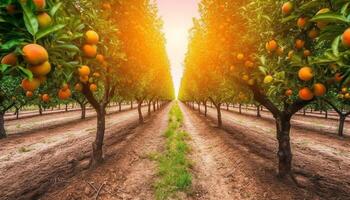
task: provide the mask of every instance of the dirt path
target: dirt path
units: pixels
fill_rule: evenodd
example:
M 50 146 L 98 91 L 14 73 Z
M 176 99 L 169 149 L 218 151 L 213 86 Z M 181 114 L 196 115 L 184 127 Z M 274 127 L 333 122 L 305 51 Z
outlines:
M 191 146 L 193 150 L 192 155 L 195 164 L 194 169 L 195 176 L 194 179 L 194 189 L 196 193 L 195 199 L 215 200 L 252 199 L 317 199 L 317 196 L 305 190 L 297 188 L 291 183 L 287 181 L 285 182 L 277 179 L 275 175 L 274 166 L 273 162 L 252 152 L 245 146 L 231 137 L 231 135 L 224 131 L 216 128 L 212 122 L 199 116 L 193 111 L 186 107 L 182 103 L 181 107 L 184 113 L 185 119 L 185 126 L 192 138 Z
M 0 141 L 0 189 L 0 199 L 31 199 L 44 192 L 55 183 L 59 182 L 63 182 L 77 172 L 87 168 L 91 149 L 91 144 L 94 139 L 96 127 L 96 118 L 92 118 L 87 120 L 76 123 L 72 123 L 60 126 L 50 130 L 41 130 L 30 134 L 26 134 L 19 137 L 8 138 Z M 106 125 L 105 148 L 108 149 L 106 156 L 114 153 L 108 147 L 125 139 L 132 129 L 138 126 L 138 115 L 136 110 L 133 110 L 107 116 Z M 143 107 L 143 112 L 146 113 L 147 109 Z
M 292 127 L 291 132 L 292 149 L 294 157 L 293 167 L 301 182 L 307 187 L 309 191 L 315 191 L 319 195 L 328 199 L 350 199 L 350 150 L 349 138 L 341 140 L 335 137 L 331 137 L 327 135 L 320 134 L 316 132 Z M 250 116 L 235 114 L 231 112 L 222 111 L 223 121 L 223 129 L 230 133 L 232 138 L 240 144 L 246 147 L 250 152 L 273 163 L 277 163 L 276 156 L 277 143 L 275 136 L 275 124 L 269 120 L 265 120 Z M 212 122 L 216 122 L 216 113 L 214 109 L 209 109 L 209 115 Z
M 166 128 L 168 119 L 167 115 L 171 105 L 168 105 L 148 122 L 132 131 L 126 140 L 113 146 L 115 150 L 115 155 L 107 160 L 108 161 L 98 168 L 92 171 L 85 171 L 75 177 L 67 184 L 63 188 L 59 188 L 48 193 L 41 199 L 53 199 L 57 200 L 76 199 L 90 199 L 96 195 L 92 185 L 97 189 L 104 184 L 98 199 L 102 199 L 106 200 L 113 199 L 136 199 L 149 200 L 154 199 L 152 184 L 154 183 L 155 176 L 157 171 L 155 162 L 148 159 L 148 155 L 152 153 L 162 151 L 165 140 L 162 135 Z

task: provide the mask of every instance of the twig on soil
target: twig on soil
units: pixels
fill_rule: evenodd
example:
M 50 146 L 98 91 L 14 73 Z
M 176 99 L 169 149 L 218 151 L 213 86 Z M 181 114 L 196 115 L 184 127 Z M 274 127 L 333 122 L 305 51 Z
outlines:
M 106 183 L 104 181 L 103 185 L 102 183 L 98 190 L 95 197 L 95 200 L 97 200 L 101 190 L 102 190 L 103 187 Z
M 89 184 L 87 185 L 91 185 L 89 186 L 94 189 L 96 193 L 98 191 L 96 187 L 91 184 L 90 182 L 85 182 Z

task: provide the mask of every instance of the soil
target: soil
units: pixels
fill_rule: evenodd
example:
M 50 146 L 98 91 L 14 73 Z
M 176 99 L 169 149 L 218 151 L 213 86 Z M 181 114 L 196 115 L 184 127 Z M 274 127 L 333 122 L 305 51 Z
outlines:
M 309 194 L 314 198 L 331 199 L 350 199 L 350 150 L 349 138 L 339 138 L 332 135 L 324 134 L 309 130 L 313 128 L 304 129 L 292 126 L 291 132 L 291 136 L 293 156 L 293 163 L 294 171 L 298 180 L 306 189 L 302 192 L 297 192 L 296 195 Z M 275 124 L 270 120 L 247 115 L 241 115 L 226 111 L 222 111 L 224 133 L 218 129 L 212 133 L 225 138 L 221 140 L 231 143 L 231 148 L 237 149 L 242 148 L 240 153 L 243 160 L 248 160 L 251 162 L 250 166 L 257 166 L 265 170 L 253 175 L 261 178 L 268 177 L 270 172 L 272 181 L 273 174 L 276 174 L 275 170 L 277 165 L 277 143 L 275 133 Z M 216 110 L 208 109 L 209 118 L 207 119 L 202 116 L 201 119 L 205 123 L 216 123 Z M 276 194 L 281 194 L 281 198 L 285 196 L 281 191 L 288 191 L 284 189 L 280 191 L 276 190 Z M 316 126 L 323 123 L 315 121 L 315 124 L 310 124 L 310 126 Z M 246 171 L 252 171 L 249 168 L 239 167 Z M 288 183 L 287 186 L 293 189 L 293 183 Z M 291 198 L 301 199 L 299 197 L 292 195 Z M 269 186 L 268 188 L 272 189 L 276 186 Z
M 0 189 L 0 199 L 35 199 L 55 184 L 59 183 L 63 183 L 78 172 L 88 168 L 91 146 L 94 139 L 96 128 L 96 118 L 92 118 L 82 121 L 58 126 L 53 129 L 43 129 L 28 134 L 24 134 L 6 138 L 0 141 Z M 108 150 L 105 155 L 107 158 L 114 151 L 109 147 L 124 140 L 130 133 L 130 131 L 138 126 L 138 114 L 135 109 L 130 111 L 109 115 L 106 117 L 106 130 L 105 143 L 104 147 Z M 143 113 L 147 112 L 147 108 L 143 108 Z
M 116 144 L 109 148 L 115 149 L 113 156 L 109 157 L 107 161 L 96 169 L 85 171 L 73 178 L 63 187 L 51 191 L 43 196 L 41 199 L 55 199 L 59 200 L 76 199 L 90 199 L 97 196 L 97 192 L 101 186 L 101 189 L 97 198 L 106 200 L 113 199 L 154 199 L 153 188 L 152 186 L 155 181 L 157 169 L 156 168 L 156 163 L 148 158 L 150 154 L 157 152 L 163 151 L 165 139 L 162 135 L 166 129 L 167 125 L 167 115 L 171 105 L 168 105 L 143 125 L 140 126 L 133 130 L 125 140 Z

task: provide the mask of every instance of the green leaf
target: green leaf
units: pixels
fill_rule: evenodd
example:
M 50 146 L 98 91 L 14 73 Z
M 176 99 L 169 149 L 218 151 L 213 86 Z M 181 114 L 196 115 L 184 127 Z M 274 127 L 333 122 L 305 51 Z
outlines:
M 29 79 L 31 80 L 33 77 L 33 76 L 32 72 L 28 69 L 24 68 L 20 66 L 17 68 L 19 68 L 21 73 Z
M 22 45 L 22 44 L 24 40 L 22 39 L 12 39 L 14 40 L 10 40 L 8 41 L 4 44 L 0 46 L 0 51 L 3 52 L 7 52 L 16 47 Z
M 65 25 L 59 24 L 58 25 L 52 26 L 49 27 L 43 30 L 40 30 L 36 35 L 36 39 L 40 39 L 46 36 L 59 30 L 65 27 Z
M 35 36 L 38 31 L 38 27 L 39 27 L 37 19 L 29 5 L 31 4 L 27 3 L 21 2 L 21 6 L 23 10 L 23 16 L 25 24 L 26 27 L 28 32 L 33 36 Z
M 52 16 L 53 17 L 62 5 L 62 2 L 58 3 L 52 7 L 50 11 L 49 12 L 50 16 Z
M 320 3 L 318 0 L 314 0 L 312 1 L 311 1 L 302 5 L 302 6 L 298 8 L 301 10 L 306 10 L 315 8 L 319 7 Z
M 345 4 L 341 9 L 341 14 L 346 15 L 346 12 L 349 6 L 349 2 Z
M 339 57 L 339 51 L 338 49 L 340 41 L 341 36 L 339 36 L 335 38 L 332 44 L 332 50 L 334 55 L 338 57 Z
M 340 14 L 334 13 L 327 12 L 329 13 L 319 14 L 317 15 L 312 18 L 311 21 L 315 22 L 319 21 L 332 22 L 342 22 L 349 23 L 350 21 L 344 16 Z
M 7 72 L 6 71 L 10 66 L 11 65 L 1 64 L 0 65 L 0 71 L 3 73 Z

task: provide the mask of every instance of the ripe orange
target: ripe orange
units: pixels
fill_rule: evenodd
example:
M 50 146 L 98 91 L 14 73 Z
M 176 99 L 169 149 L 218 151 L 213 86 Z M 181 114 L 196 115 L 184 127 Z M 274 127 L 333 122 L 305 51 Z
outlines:
M 348 89 L 345 87 L 344 86 L 341 90 L 342 93 L 344 94 L 348 92 Z
M 305 45 L 305 41 L 301 40 L 302 39 L 297 39 L 295 42 L 295 48 L 298 49 L 302 49 L 304 46 Z
M 40 81 L 38 79 L 34 78 L 30 81 L 29 79 L 23 79 L 21 84 L 22 88 L 26 91 L 33 91 L 37 89 L 40 85 Z
M 48 74 L 49 72 L 50 74 L 51 68 L 51 64 L 47 61 L 40 65 L 27 67 L 35 76 L 44 76 Z
M 97 78 L 101 76 L 100 73 L 96 72 L 92 74 L 94 75 L 93 76 Z
M 291 89 L 289 89 L 285 91 L 285 95 L 289 97 L 290 96 L 294 93 L 293 92 Z
M 85 83 L 89 81 L 89 76 L 80 76 L 79 79 L 81 82 Z
M 244 54 L 240 53 L 237 55 L 237 60 L 243 60 L 244 58 Z
M 298 75 L 299 79 L 304 81 L 308 81 L 312 79 L 314 75 L 313 76 L 313 72 L 312 68 L 308 67 L 303 67 L 299 70 Z
M 91 71 L 90 72 L 90 68 L 88 66 L 84 65 L 82 66 L 78 69 L 78 71 L 80 76 L 89 76 Z
M 292 3 L 288 1 L 289 2 L 284 3 L 282 7 L 282 13 L 286 15 L 292 14 L 291 13 L 293 9 L 293 4 Z
M 83 86 L 79 83 L 77 83 L 74 88 L 76 91 L 81 92 L 83 88 Z
M 245 67 L 249 68 L 253 68 L 254 67 L 254 63 L 253 62 L 248 60 L 248 61 L 245 62 Z
M 111 8 L 111 4 L 109 3 L 103 3 L 102 6 L 103 9 L 106 10 L 110 10 Z
M 249 80 L 249 76 L 247 75 L 243 75 L 242 78 L 244 81 L 248 81 Z
M 308 36 L 309 38 L 314 39 L 318 37 L 319 33 L 319 31 L 315 28 L 311 29 L 308 33 Z
M 90 86 L 89 87 L 91 92 L 93 92 L 97 91 L 97 85 L 95 84 L 90 84 Z
M 14 66 L 17 64 L 17 57 L 15 53 L 10 53 L 6 55 L 1 59 L 1 64 L 4 64 Z
M 34 5 L 35 5 L 37 10 L 43 10 L 45 8 L 46 4 L 46 0 L 33 0 Z
M 96 45 L 99 41 L 99 36 L 95 31 L 91 30 L 90 30 L 86 32 L 85 35 L 85 39 L 86 43 L 92 45 Z
M 47 61 L 48 59 L 48 53 L 45 48 L 37 44 L 29 44 L 25 46 L 24 46 L 22 50 L 22 53 L 23 51 L 25 61 L 32 65 L 39 65 Z
M 346 93 L 344 96 L 345 99 L 349 100 L 350 98 L 350 93 Z
M 299 98 L 305 101 L 309 101 L 313 99 L 314 98 L 314 94 L 312 92 L 308 87 L 305 87 L 299 90 Z
M 31 98 L 33 96 L 33 92 L 31 91 L 26 91 L 26 97 Z
M 69 89 L 69 85 L 67 83 L 63 83 L 62 86 L 61 90 L 62 89 L 65 90 Z
M 96 45 L 91 45 L 88 44 L 84 45 L 82 49 L 85 56 L 89 58 L 95 58 L 97 53 L 97 49 Z
M 350 28 L 346 29 L 342 35 L 342 42 L 344 46 L 349 47 L 350 47 Z
M 300 17 L 297 22 L 298 27 L 303 28 L 301 29 L 305 28 L 308 21 L 309 20 L 305 17 Z
M 71 94 L 71 93 L 70 89 L 65 89 L 67 90 L 61 89 L 60 89 L 58 93 L 58 95 L 59 99 L 64 100 L 66 100 L 70 98 Z
M 320 21 L 319 20 L 316 24 L 318 28 L 322 29 L 326 27 L 328 24 L 328 22 Z M 320 10 L 315 14 L 317 15 L 326 13 L 330 11 L 330 9 L 328 8 L 324 8 Z
M 306 57 L 309 57 L 311 55 L 311 51 L 309 50 L 304 50 L 303 54 L 305 58 Z
M 278 43 L 274 40 L 270 40 L 270 41 L 266 43 L 266 48 L 269 52 L 273 52 L 277 50 L 278 46 Z
M 321 83 L 316 83 L 315 85 L 314 83 L 313 89 L 315 96 L 319 96 L 317 97 L 325 95 L 327 91 L 326 87 Z
M 48 103 L 50 100 L 50 98 L 48 94 L 43 94 L 41 98 L 43 102 Z
M 97 54 L 96 59 L 98 62 L 102 64 L 105 60 L 103 55 L 101 54 Z
M 37 17 L 38 23 L 40 28 L 42 29 L 47 27 L 51 25 L 52 24 L 52 20 L 50 15 L 49 15 L 45 12 L 43 12 L 37 15 Z

